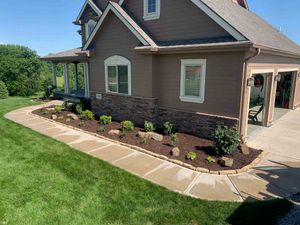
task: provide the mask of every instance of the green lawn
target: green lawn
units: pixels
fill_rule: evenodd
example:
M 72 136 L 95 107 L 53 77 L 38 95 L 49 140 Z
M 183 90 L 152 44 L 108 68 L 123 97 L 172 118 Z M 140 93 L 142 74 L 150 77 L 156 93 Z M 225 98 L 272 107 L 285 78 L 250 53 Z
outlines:
M 15 109 L 33 104 L 28 98 L 10 98 L 6 100 L 0 100 L 0 224 L 26 225 L 67 224 L 87 225 L 92 224 L 107 225 L 105 224 L 118 225 L 124 224 L 133 225 L 202 225 L 209 224 L 213 225 L 230 224 L 274 224 L 277 218 L 282 215 L 290 208 L 291 204 L 284 200 L 277 200 L 269 202 L 242 203 L 234 203 L 212 202 L 194 199 L 174 193 L 114 167 L 104 162 L 74 150 L 66 145 L 44 136 L 7 120 L 2 117 L 5 113 Z

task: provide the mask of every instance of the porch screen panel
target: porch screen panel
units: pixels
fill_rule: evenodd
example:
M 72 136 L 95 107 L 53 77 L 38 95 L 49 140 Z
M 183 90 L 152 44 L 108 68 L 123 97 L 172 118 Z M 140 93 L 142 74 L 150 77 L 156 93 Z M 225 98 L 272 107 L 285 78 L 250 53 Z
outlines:
M 200 96 L 201 80 L 201 66 L 186 66 L 185 71 L 185 96 L 193 96 L 198 97 Z
M 109 91 L 114 92 L 118 92 L 118 82 L 117 71 L 117 67 L 115 66 L 109 66 L 107 67 L 108 73 L 108 87 Z
M 119 93 L 126 94 L 128 94 L 128 66 L 118 66 L 118 81 L 119 89 Z

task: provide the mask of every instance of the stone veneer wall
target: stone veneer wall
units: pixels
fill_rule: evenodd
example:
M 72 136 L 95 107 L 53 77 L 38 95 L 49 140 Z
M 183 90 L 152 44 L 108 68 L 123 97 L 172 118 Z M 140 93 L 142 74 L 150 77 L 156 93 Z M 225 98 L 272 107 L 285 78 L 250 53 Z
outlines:
M 131 97 L 119 95 L 107 94 L 102 94 L 102 99 L 96 99 L 95 94 L 92 94 L 92 106 L 93 112 L 97 115 L 108 115 L 112 116 L 114 120 L 118 121 L 129 120 L 133 121 L 135 125 L 139 126 L 143 126 L 145 120 L 150 121 L 154 121 L 157 110 L 157 106 L 158 104 L 157 99 L 151 98 L 145 98 Z
M 145 120 L 153 122 L 157 127 L 161 126 L 165 121 L 169 121 L 173 123 L 177 131 L 197 135 L 204 138 L 211 138 L 211 135 L 217 125 L 225 125 L 231 127 L 238 127 L 238 119 L 233 118 L 196 113 L 187 112 L 170 109 L 158 108 L 158 100 L 154 98 L 145 98 L 122 96 L 118 95 L 102 94 L 102 99 L 96 99 L 94 94 L 92 94 L 92 106 L 93 112 L 97 115 L 111 115 L 115 121 L 129 120 L 133 121 L 135 125 L 143 127 Z

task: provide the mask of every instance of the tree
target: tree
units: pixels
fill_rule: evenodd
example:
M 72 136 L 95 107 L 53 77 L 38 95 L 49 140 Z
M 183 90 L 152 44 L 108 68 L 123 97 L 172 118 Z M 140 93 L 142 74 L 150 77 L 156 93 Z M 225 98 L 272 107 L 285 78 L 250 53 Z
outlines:
M 34 94 L 38 91 L 43 89 L 43 83 L 50 78 L 49 74 L 49 70 L 45 64 L 45 63 L 40 60 L 37 53 L 28 48 L 23 46 L 13 45 L 0 45 L 0 78 L 6 85 L 10 95 L 14 95 L 27 96 Z

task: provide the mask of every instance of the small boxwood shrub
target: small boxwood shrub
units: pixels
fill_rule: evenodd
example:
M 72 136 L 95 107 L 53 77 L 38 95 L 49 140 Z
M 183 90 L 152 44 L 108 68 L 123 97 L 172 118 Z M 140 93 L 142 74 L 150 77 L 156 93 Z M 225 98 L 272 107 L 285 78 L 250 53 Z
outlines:
M 155 127 L 153 123 L 151 122 L 145 121 L 144 126 L 144 130 L 147 132 L 151 132 L 155 131 Z
M 83 106 L 82 103 L 78 103 L 75 105 L 75 109 L 77 114 L 81 114 L 83 110 Z
M 171 134 L 171 144 L 174 148 L 176 146 L 178 142 L 177 135 L 175 134 Z
M 54 109 L 55 113 L 61 113 L 63 109 L 63 107 L 61 106 L 55 106 Z
M 190 152 L 188 152 L 186 156 L 187 159 L 190 160 L 194 161 L 197 157 L 197 153 L 192 151 Z
M 167 121 L 163 124 L 163 129 L 165 134 L 167 135 L 171 135 L 174 131 L 174 126 L 171 122 Z
M 102 133 L 106 131 L 106 127 L 102 126 L 100 126 L 97 130 L 97 132 L 102 132 Z
M 211 156 L 209 156 L 205 159 L 210 163 L 216 163 L 216 159 Z
M 213 141 L 214 147 L 216 154 L 221 155 L 233 154 L 237 149 L 237 147 L 239 142 L 239 138 L 237 130 L 234 128 L 230 128 L 227 126 L 218 126 L 215 130 L 212 135 L 212 139 Z
M 74 104 L 69 100 L 65 100 L 63 104 L 64 109 L 70 111 L 72 111 L 72 109 L 74 106 Z
M 103 115 L 101 116 L 100 117 L 100 121 L 99 119 L 100 124 L 104 125 L 108 125 L 112 123 L 112 116 Z
M 92 120 L 94 116 L 93 112 L 89 110 L 84 110 L 86 111 L 82 111 L 80 115 L 81 115 L 81 119 L 86 120 Z
M 127 120 L 126 121 L 122 121 L 121 124 L 121 130 L 124 131 L 130 131 L 134 129 L 134 125 L 131 121 Z
M 4 99 L 8 98 L 9 94 L 6 86 L 4 82 L 2 81 L 0 81 L 0 99 Z

